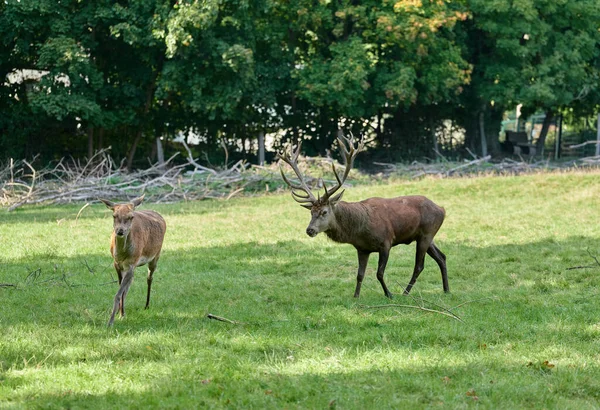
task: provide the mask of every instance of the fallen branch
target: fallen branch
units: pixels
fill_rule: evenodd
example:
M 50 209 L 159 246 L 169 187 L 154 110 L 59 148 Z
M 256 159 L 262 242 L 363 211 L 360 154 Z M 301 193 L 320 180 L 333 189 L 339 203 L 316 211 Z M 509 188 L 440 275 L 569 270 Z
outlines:
M 88 201 L 79 211 L 77 214 L 75 221 L 75 224 L 77 224 L 77 222 L 79 218 L 79 217 L 84 209 L 90 205 L 90 204 Z M 87 262 L 86 260 L 86 264 L 87 266 Z
M 367 309 L 391 308 L 405 308 L 416 309 L 432 313 L 435 313 L 443 315 L 464 323 L 462 319 L 456 315 L 450 312 L 446 312 L 438 310 L 426 308 L 422 306 L 409 305 L 397 304 L 387 304 L 385 305 L 377 305 L 373 306 L 365 305 L 360 305 L 358 306 Z
M 600 267 L 600 262 L 596 256 L 594 256 L 587 248 L 587 251 L 590 257 L 595 260 L 596 265 L 592 265 L 578 266 L 570 267 L 565 270 L 583 269 Z
M 172 156 L 163 164 L 155 164 L 146 169 L 127 172 L 108 155 L 108 149 L 101 150 L 85 163 L 74 160 L 61 159 L 57 164 L 36 170 L 34 161 L 11 161 L 5 169 L 0 165 L 0 205 L 11 211 L 25 205 L 36 204 L 57 204 L 79 202 L 84 204 L 75 217 L 76 224 L 87 206 L 96 202 L 99 197 L 127 201 L 132 197 L 145 193 L 148 201 L 164 203 L 207 199 L 205 198 L 229 199 L 247 189 L 269 183 L 272 187 L 281 184 L 275 166 L 268 168 L 256 168 L 249 166 L 243 161 L 238 161 L 231 168 L 221 170 L 211 169 L 200 165 L 192 158 L 191 149 L 183 142 L 184 147 L 188 152 L 187 163 L 177 165 L 169 164 L 178 154 Z
M 481 164 L 482 162 L 486 162 L 490 160 L 491 159 L 491 155 L 486 155 L 488 156 L 474 160 L 471 161 L 467 163 L 451 169 L 447 171 L 447 175 L 453 174 L 452 173 L 464 168 L 470 167 L 477 164 Z
M 16 289 L 16 285 L 14 284 L 4 283 L 0 283 L 0 288 L 1 288 L 15 287 Z
M 234 321 L 226 318 L 214 315 L 209 313 L 207 316 L 208 319 L 211 319 L 237 325 L 244 323 L 240 322 Z
M 600 141 L 593 140 L 589 140 L 582 143 L 568 146 L 569 149 L 579 148 L 587 145 L 594 144 L 600 144 Z

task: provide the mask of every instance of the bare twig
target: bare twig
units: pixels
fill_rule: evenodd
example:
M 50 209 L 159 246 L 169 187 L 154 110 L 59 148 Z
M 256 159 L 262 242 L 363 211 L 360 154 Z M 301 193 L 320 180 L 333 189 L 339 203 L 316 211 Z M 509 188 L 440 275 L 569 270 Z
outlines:
M 587 252 L 592 259 L 594 259 L 594 260 L 596 264 L 595 265 L 591 265 L 577 266 L 567 268 L 566 270 L 584 269 L 591 268 L 595 268 L 600 267 L 600 262 L 597 257 L 592 254 L 588 248 L 587 251 Z
M 592 144 L 596 144 L 600 143 L 599 141 L 593 140 L 589 140 L 582 143 L 573 145 L 569 145 L 568 148 L 572 149 L 577 148 Z
M 54 204 L 80 202 L 85 204 L 79 211 L 75 219 L 76 225 L 87 205 L 95 203 L 97 197 L 104 197 L 120 200 L 126 200 L 145 191 L 149 201 L 166 203 L 211 198 L 228 199 L 240 193 L 253 182 L 270 182 L 279 178 L 273 168 L 255 168 L 248 166 L 245 161 L 238 161 L 230 168 L 217 171 L 198 164 L 192 157 L 191 150 L 184 141 L 183 146 L 188 152 L 187 163 L 175 165 L 169 163 L 178 155 L 174 155 L 162 165 L 156 164 L 146 169 L 126 173 L 113 161 L 106 149 L 98 152 L 87 163 L 71 160 L 62 159 L 56 165 L 37 170 L 27 161 L 14 161 L 5 168 L 0 168 L 0 206 L 6 207 L 10 211 L 27 204 Z
M 399 304 L 386 304 L 384 305 L 377 305 L 373 306 L 365 305 L 360 305 L 358 306 L 367 309 L 391 308 L 405 308 L 416 309 L 432 313 L 437 313 L 449 317 L 463 323 L 463 321 L 461 318 L 451 312 L 447 312 L 433 309 L 426 308 L 422 306 L 409 305 Z
M 222 317 L 214 315 L 209 313 L 207 316 L 208 319 L 213 319 L 215 320 L 224 322 L 237 325 L 239 324 L 243 324 L 244 323 L 235 321 Z
M 186 151 L 187 151 L 188 155 L 187 159 L 189 163 L 195 166 L 197 170 L 206 171 L 211 173 L 214 175 L 218 174 L 215 170 L 205 167 L 202 166 L 195 161 L 192 154 L 191 150 L 185 140 L 181 140 L 183 141 L 180 141 Z
M 489 161 L 491 159 L 491 155 L 484 156 L 486 157 L 476 159 L 465 164 L 460 165 L 447 171 L 447 175 L 449 175 L 458 170 L 478 164 Z
M 90 204 L 88 201 L 79 211 L 77 215 L 75 220 L 75 224 L 77 224 L 78 219 L 83 210 L 89 206 Z

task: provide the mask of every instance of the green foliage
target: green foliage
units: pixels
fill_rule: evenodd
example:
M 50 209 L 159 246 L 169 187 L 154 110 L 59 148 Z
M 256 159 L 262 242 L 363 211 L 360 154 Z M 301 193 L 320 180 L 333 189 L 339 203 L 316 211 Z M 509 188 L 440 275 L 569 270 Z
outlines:
M 565 108 L 586 95 L 593 88 L 597 88 L 598 71 L 594 64 L 600 57 L 600 35 L 596 22 L 600 20 L 600 11 L 596 0 L 566 1 L 551 2 L 543 0 L 516 3 L 502 0 L 488 1 L 472 0 L 469 5 L 476 19 L 475 25 L 483 34 L 481 41 L 493 51 L 484 69 L 485 88 L 488 98 L 509 107 L 522 103 L 528 110 Z
M 368 1 L 182 0 L 145 0 L 133 2 L 94 1 L 8 0 L 0 3 L 0 79 L 20 70 L 38 70 L 43 76 L 18 83 L 0 82 L 0 151 L 6 156 L 36 154 L 43 145 L 52 158 L 68 151 L 75 156 L 112 145 L 114 157 L 145 158 L 152 155 L 155 136 L 172 137 L 191 128 L 202 137 L 202 159 L 219 157 L 221 141 L 228 141 L 231 159 L 253 159 L 256 148 L 246 149 L 259 133 L 279 132 L 276 146 L 303 138 L 307 154 L 325 154 L 331 147 L 339 128 L 368 136 L 373 157 L 394 161 L 432 155 L 433 135 L 449 121 L 466 130 L 466 138 L 457 148 L 476 148 L 481 144 L 479 120 L 482 114 L 489 147 L 494 151 L 503 112 L 522 103 L 524 115 L 539 110 L 554 112 L 572 110 L 580 116 L 594 115 L 600 102 L 600 33 L 596 27 L 600 17 L 597 0 L 512 2 L 507 0 L 424 1 L 418 0 Z
M 169 225 L 163 251 L 154 280 L 150 310 L 143 310 L 146 290 L 145 268 L 138 268 L 126 305 L 127 316 L 108 331 L 106 325 L 117 285 L 108 246 L 112 220 L 104 205 L 95 204 L 79 212 L 80 206 L 28 207 L 0 215 L 2 229 L 0 271 L 1 287 L 3 313 L 0 317 L 0 408 L 127 408 L 131 407 L 208 408 L 416 408 L 481 406 L 487 408 L 595 408 L 600 396 L 600 365 L 597 346 L 600 337 L 597 266 L 587 251 L 598 257 L 600 237 L 595 200 L 600 194 L 599 174 L 587 173 L 408 181 L 356 187 L 346 192 L 347 200 L 418 193 L 426 195 L 445 207 L 448 216 L 435 242 L 447 254 L 451 294 L 443 295 L 439 271 L 429 257 L 411 297 L 399 296 L 410 275 L 414 258 L 414 246 L 394 248 L 386 274 L 389 286 L 398 295 L 392 303 L 454 308 L 464 324 L 439 314 L 404 308 L 366 309 L 359 306 L 388 304 L 375 277 L 377 258 L 370 260 L 360 300 L 353 299 L 357 261 L 353 248 L 303 234 L 310 215 L 285 193 L 263 197 L 164 205 L 144 204 L 142 208 L 160 211 Z M 235 325 L 206 319 L 207 312 L 242 323 Z M 591 268 L 566 270 L 584 264 Z

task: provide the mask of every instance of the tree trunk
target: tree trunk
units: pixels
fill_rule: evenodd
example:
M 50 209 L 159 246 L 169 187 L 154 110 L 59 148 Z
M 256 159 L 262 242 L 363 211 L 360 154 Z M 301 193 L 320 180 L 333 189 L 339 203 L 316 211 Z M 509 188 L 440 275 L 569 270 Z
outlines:
M 94 129 L 93 125 L 88 127 L 87 135 L 88 139 L 87 144 L 88 160 L 91 159 L 94 153 Z
M 130 172 L 131 170 L 133 161 L 137 147 L 142 136 L 142 131 L 138 131 L 131 147 L 128 154 L 126 167 Z
M 554 116 L 553 111 L 549 109 L 546 111 L 546 115 L 543 122 L 542 127 L 539 138 L 536 143 L 536 152 L 541 155 L 543 151 L 545 142 L 549 128 L 553 120 Z
M 98 149 L 100 149 L 104 148 L 103 145 L 103 139 L 105 130 L 102 126 L 98 131 L 98 138 L 97 145 Z
M 161 138 L 157 136 L 156 141 L 156 146 L 157 160 L 160 167 L 164 166 L 165 161 L 163 148 Z
M 299 140 L 299 134 L 298 130 L 297 119 L 296 98 L 295 93 L 292 92 L 291 100 L 292 114 L 292 118 L 293 126 L 292 130 L 293 136 L 293 141 L 296 145 L 297 144 Z
M 265 161 L 265 143 L 264 132 L 260 130 L 258 137 L 258 161 L 259 165 L 263 166 Z
M 600 112 L 598 113 L 597 122 L 597 137 L 596 152 L 595 150 L 596 156 L 600 156 Z
M 479 115 L 479 129 L 481 145 L 482 153 L 482 157 L 486 157 L 487 155 L 487 141 L 485 133 L 485 112 L 486 111 L 482 110 Z
M 431 117 L 429 120 L 430 126 L 430 130 L 433 146 L 434 155 L 433 156 L 436 160 L 434 161 L 438 162 L 438 156 L 439 150 L 438 141 L 436 133 L 434 120 Z

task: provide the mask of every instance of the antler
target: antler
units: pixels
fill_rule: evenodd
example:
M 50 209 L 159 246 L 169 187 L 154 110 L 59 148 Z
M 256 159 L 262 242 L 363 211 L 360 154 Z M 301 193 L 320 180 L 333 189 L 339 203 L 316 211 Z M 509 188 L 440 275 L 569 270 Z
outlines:
M 352 169 L 354 160 L 358 153 L 364 149 L 364 142 L 362 138 L 361 139 L 355 148 L 353 135 L 351 133 L 350 138 L 342 135 L 337 138 L 342 152 L 344 156 L 346 165 L 343 176 L 340 180 L 340 178 L 333 162 L 332 163 L 332 168 L 338 184 L 329 189 L 326 188 L 324 181 L 323 184 L 325 190 L 325 194 L 321 199 L 321 201 L 325 202 L 342 187 L 351 169 Z M 339 193 L 338 198 L 342 195 Z
M 314 195 L 304 181 L 303 176 L 298 167 L 297 160 L 299 156 L 301 148 L 301 140 L 296 151 L 292 151 L 292 158 L 286 153 L 278 153 L 276 157 L 290 165 L 298 177 L 301 184 L 294 184 L 287 178 L 280 164 L 280 171 L 283 179 L 292 190 L 292 197 L 304 207 L 310 209 L 317 200 Z M 304 194 L 297 192 L 301 190 Z

